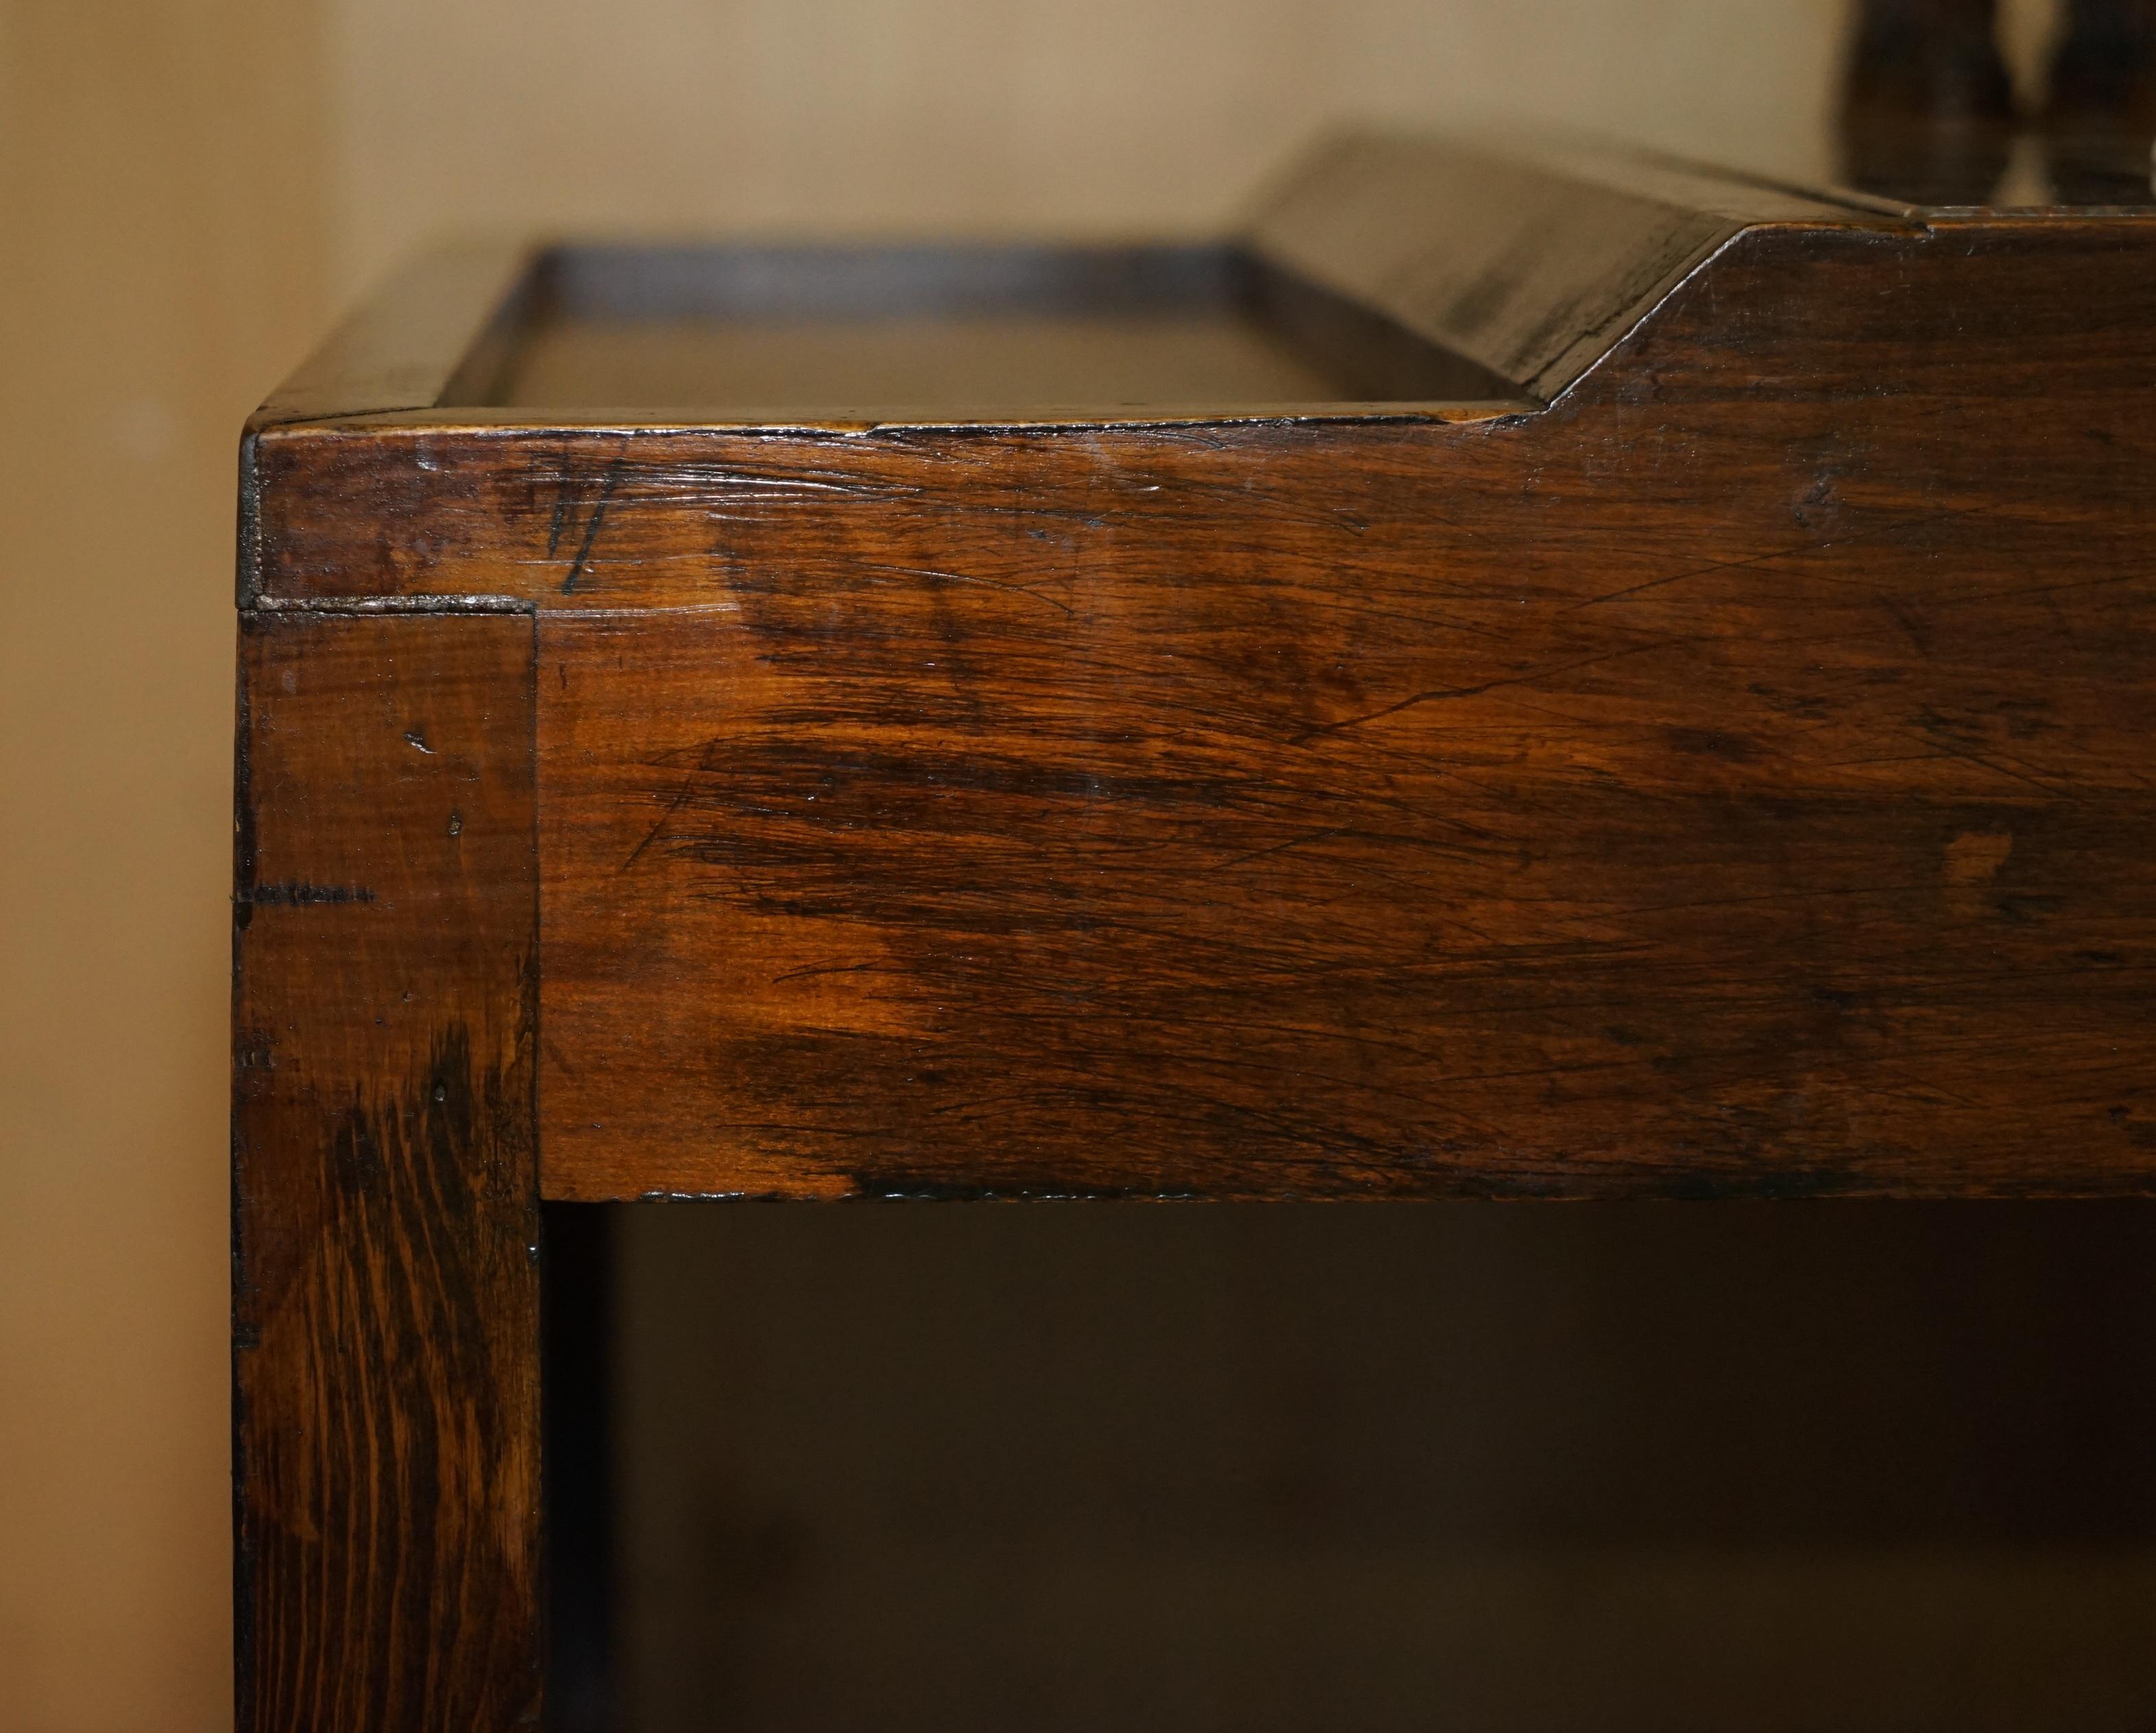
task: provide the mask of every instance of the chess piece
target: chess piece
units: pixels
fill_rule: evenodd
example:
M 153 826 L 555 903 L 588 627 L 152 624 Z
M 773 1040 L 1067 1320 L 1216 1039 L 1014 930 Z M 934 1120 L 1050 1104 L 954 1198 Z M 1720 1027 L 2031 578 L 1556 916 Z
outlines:
M 2076 136 L 2156 136 L 2156 0 L 2074 0 L 2054 59 L 2045 121 L 2053 134 Z
M 1851 184 L 1917 203 L 1981 203 L 1998 180 L 2008 159 L 2015 122 L 2012 86 L 1997 45 L 1996 0 L 1865 0 L 1845 79 L 1840 126 L 1843 175 Z
M 2097 205 L 2146 205 L 2156 199 L 2156 161 L 2152 161 L 2151 139 L 2156 136 L 2156 0 L 2073 0 L 2053 60 L 2041 131 L 2059 203 Z

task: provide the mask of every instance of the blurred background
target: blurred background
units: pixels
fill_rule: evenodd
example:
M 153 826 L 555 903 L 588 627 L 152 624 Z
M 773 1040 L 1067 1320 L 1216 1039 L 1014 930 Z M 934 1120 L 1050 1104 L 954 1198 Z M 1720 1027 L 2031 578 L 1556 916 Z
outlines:
M 1824 174 L 1835 68 L 1848 22 L 1841 0 L 0 0 L 0 1725 L 20 1733 L 218 1729 L 229 1721 L 226 1140 L 234 453 L 241 418 L 367 283 L 427 238 L 458 231 L 1170 233 L 1215 228 L 1313 131 L 1358 117 L 1448 125 L 1545 120 L 1798 177 Z M 2027 77 L 2054 12 L 2033 0 L 2007 8 L 2009 59 Z M 1233 1267 L 1270 1269 L 1258 1242 Z

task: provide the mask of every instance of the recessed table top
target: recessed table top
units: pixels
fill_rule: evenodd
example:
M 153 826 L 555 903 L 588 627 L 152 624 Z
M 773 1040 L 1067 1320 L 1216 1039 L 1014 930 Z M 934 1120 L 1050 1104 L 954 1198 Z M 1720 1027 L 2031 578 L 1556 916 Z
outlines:
M 1625 154 L 1373 137 L 1321 150 L 1228 239 L 1199 245 L 582 245 L 448 254 L 422 268 L 266 408 L 249 438 L 244 598 L 254 618 L 324 609 L 533 617 L 541 1171 L 552 1196 L 953 1194 L 1204 1196 L 2114 1190 L 2150 1183 L 2143 939 L 2156 940 L 2138 796 L 2156 704 L 2143 679 L 2156 209 L 1917 206 Z
M 858 249 L 588 244 L 449 249 L 401 277 L 263 407 L 242 444 L 234 914 L 234 1254 L 239 1703 L 249 1726 L 510 1728 L 541 1712 L 540 1200 L 1801 1198 L 2156 1196 L 2156 210 L 2123 204 L 2004 209 L 1784 186 L 1633 153 L 1363 136 L 1318 151 L 1217 244 Z

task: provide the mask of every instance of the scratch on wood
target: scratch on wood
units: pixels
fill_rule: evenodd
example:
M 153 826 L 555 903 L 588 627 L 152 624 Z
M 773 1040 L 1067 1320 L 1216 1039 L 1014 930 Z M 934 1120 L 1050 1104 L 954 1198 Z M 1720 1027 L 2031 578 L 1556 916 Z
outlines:
M 619 485 L 626 460 L 618 456 L 609 465 L 603 487 L 589 515 L 579 548 L 562 587 L 562 595 L 574 594 L 579 580 L 588 568 L 605 518 L 610 500 Z
M 375 900 L 374 892 L 364 886 L 313 884 L 303 881 L 288 881 L 254 886 L 238 900 L 260 906 L 304 906 L 372 904 Z

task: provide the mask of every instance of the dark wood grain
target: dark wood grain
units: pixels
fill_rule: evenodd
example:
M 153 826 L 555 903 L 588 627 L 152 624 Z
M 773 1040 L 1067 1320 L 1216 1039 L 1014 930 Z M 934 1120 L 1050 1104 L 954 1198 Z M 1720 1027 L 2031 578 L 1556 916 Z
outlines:
M 1810 230 L 1885 226 L 1881 214 L 1827 194 L 1809 194 L 1640 154 L 1479 146 L 1421 136 L 1355 133 L 1308 155 L 1252 214 L 1249 244 L 1284 273 L 1370 309 L 1534 397 L 1558 397 L 1695 269 L 1741 233 L 1781 223 Z
M 2057 223 L 1881 237 L 1766 230 L 1729 249 L 1556 412 L 1473 427 L 1297 426 L 846 440 L 563 435 L 542 447 L 550 485 L 512 466 L 494 480 L 487 520 L 514 526 L 566 495 L 576 557 L 521 552 L 515 569 L 559 575 L 542 623 L 546 1186 L 563 1197 L 686 1192 L 1204 1195 L 2123 1192 L 2151 1185 L 2151 874 L 2148 385 L 2156 376 L 2148 232 Z M 2070 279 L 2117 311 L 2100 331 L 2055 286 Z
M 539 1703 L 537 1233 L 532 1090 L 536 1010 L 531 620 L 521 618 L 429 619 L 252 616 L 242 623 L 235 905 L 234 1297 L 239 1725 L 248 1733 L 481 1732 L 535 1725 Z
M 234 1149 L 239 1719 L 247 1731 L 529 1725 L 539 1705 L 537 1197 L 1739 1196 L 2156 1194 L 2156 218 L 2111 211 L 2007 221 L 1794 192 L 1650 160 L 1481 152 L 1376 139 L 1327 152 L 1260 208 L 1244 254 L 1200 253 L 1200 290 L 1284 333 L 1368 399 L 1322 404 L 804 416 L 782 425 L 605 410 L 491 408 L 541 306 L 600 296 L 621 261 L 449 261 L 367 312 L 251 424 L 244 449 Z

